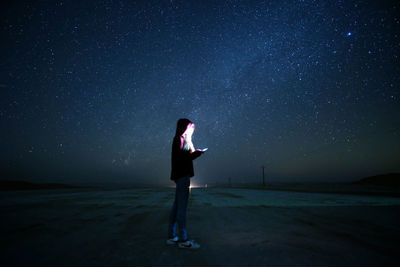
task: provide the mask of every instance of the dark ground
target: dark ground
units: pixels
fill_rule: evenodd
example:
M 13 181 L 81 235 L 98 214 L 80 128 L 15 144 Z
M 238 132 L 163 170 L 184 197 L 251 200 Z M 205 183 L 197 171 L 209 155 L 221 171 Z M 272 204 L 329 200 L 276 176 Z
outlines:
M 142 189 L 97 191 L 67 190 L 57 191 L 1 192 L 1 266 L 266 266 L 396 266 L 398 262 L 400 234 L 400 208 L 400 199 L 387 199 L 388 207 L 385 198 L 370 198 L 366 196 L 354 199 L 349 196 L 269 191 L 257 190 L 211 188 L 213 189 L 194 189 L 191 195 L 188 213 L 188 236 L 200 243 L 202 247 L 196 251 L 189 251 L 166 245 L 165 240 L 169 211 L 173 197 L 174 189 Z M 278 202 L 279 198 L 290 202 Z

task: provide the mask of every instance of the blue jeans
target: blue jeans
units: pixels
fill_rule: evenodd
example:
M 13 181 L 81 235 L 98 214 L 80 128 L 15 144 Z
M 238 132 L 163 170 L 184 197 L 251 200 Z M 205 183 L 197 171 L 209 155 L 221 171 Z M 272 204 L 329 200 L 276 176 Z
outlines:
M 172 208 L 170 212 L 169 220 L 168 233 L 168 237 L 171 238 L 176 236 L 176 225 L 178 225 L 179 231 L 179 240 L 187 240 L 186 221 L 186 214 L 189 195 L 190 177 L 188 176 L 186 177 L 179 178 L 175 180 L 176 185 L 175 198 Z

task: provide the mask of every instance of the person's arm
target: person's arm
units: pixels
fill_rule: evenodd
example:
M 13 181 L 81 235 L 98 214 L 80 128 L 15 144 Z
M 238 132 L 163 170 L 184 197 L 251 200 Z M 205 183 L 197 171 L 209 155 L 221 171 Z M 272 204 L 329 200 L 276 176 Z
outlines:
M 203 154 L 204 152 L 198 149 L 193 152 L 186 151 L 182 149 L 181 148 L 181 144 L 179 139 L 174 139 L 172 153 L 177 156 L 176 157 L 181 159 L 186 158 L 186 159 L 188 158 L 191 160 L 193 160 L 197 158 Z
M 193 160 L 197 158 L 203 154 L 204 152 L 200 150 L 196 150 L 193 152 L 189 152 L 190 154 L 191 159 Z

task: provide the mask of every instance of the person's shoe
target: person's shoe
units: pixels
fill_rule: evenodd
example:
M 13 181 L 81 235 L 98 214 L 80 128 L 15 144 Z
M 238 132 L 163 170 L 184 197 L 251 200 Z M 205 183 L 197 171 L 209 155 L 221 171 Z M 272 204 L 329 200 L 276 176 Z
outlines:
M 200 248 L 200 245 L 193 240 L 187 240 L 183 242 L 178 242 L 178 246 L 179 248 L 192 249 L 196 249 Z
M 169 245 L 174 245 L 178 243 L 179 239 L 176 235 L 175 237 L 167 239 L 166 244 Z

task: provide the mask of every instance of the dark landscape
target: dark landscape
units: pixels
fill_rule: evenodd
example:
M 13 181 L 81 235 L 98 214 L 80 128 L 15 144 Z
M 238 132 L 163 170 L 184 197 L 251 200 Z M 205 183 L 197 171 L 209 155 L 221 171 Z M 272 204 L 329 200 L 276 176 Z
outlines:
M 174 195 L 174 189 L 158 187 L 114 189 L 100 188 L 68 188 L 32 190 L 9 190 L 0 192 L 2 220 L 0 224 L 2 251 L 0 265 L 5 266 L 186 266 L 256 266 L 268 264 L 275 266 L 302 265 L 327 266 L 396 266 L 400 236 L 398 225 L 400 221 L 400 198 L 382 194 L 375 186 L 375 194 L 364 195 L 373 191 L 371 186 L 361 194 L 355 194 L 348 186 L 310 185 L 276 185 L 276 190 L 271 188 L 215 187 L 191 189 L 188 214 L 189 236 L 201 244 L 199 251 L 185 251 L 165 244 L 169 211 Z M 300 192 L 307 188 L 309 192 Z M 326 193 L 318 193 L 319 189 Z
M 230 0 L 207 1 L 177 0 L 112 1 L 108 0 L 66 1 L 0 1 L 0 168 L 0 267 L 39 267 L 202 266 L 322 266 L 399 266 L 400 238 L 400 1 Z M 187 209 L 187 236 L 200 244 L 198 251 L 166 245 L 170 211 L 175 199 L 177 214 Z

